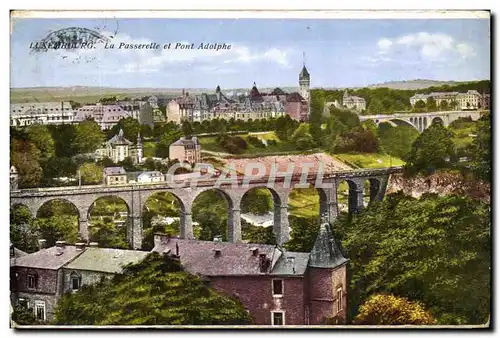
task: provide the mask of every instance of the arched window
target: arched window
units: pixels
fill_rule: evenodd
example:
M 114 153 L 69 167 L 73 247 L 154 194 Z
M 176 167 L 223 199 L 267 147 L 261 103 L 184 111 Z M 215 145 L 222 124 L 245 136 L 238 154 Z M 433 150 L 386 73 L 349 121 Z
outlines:
M 70 275 L 71 289 L 73 291 L 78 291 L 81 286 L 81 275 L 74 271 L 72 271 Z

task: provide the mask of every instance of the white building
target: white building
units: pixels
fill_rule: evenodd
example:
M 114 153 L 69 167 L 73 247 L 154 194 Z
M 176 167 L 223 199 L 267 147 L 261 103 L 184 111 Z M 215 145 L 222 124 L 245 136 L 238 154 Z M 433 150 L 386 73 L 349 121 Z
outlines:
M 34 124 L 54 125 L 63 124 L 68 124 L 73 123 L 74 117 L 76 113 L 69 102 L 37 102 L 33 103 L 15 103 L 10 105 L 10 126 L 28 126 Z
M 90 118 L 97 122 L 102 130 L 112 128 L 116 124 L 122 119 L 129 117 L 133 118 L 138 119 L 139 115 L 139 111 L 128 111 L 124 109 L 118 105 L 103 105 L 99 103 L 95 105 L 87 105 L 82 107 L 77 110 L 74 120 L 76 122 L 80 122 Z
M 143 183 L 160 182 L 165 181 L 165 175 L 158 171 L 147 171 L 140 173 L 137 177 L 137 182 L 139 183 Z
M 128 157 L 131 157 L 134 163 L 141 163 L 143 160 L 143 149 L 142 140 L 140 135 L 138 135 L 137 144 L 135 145 L 130 141 L 124 137 L 122 128 L 119 133 L 104 143 L 102 147 L 96 150 L 97 158 L 102 159 L 106 157 L 110 158 L 114 163 L 118 163 L 124 160 Z

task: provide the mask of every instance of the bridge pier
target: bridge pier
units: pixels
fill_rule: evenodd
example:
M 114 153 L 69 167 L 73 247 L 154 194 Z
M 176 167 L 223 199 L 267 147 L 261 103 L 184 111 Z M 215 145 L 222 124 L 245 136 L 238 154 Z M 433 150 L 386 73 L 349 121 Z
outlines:
M 193 225 L 192 222 L 192 216 L 191 212 L 182 212 L 180 218 L 180 238 L 185 239 L 194 239 Z
M 274 217 L 273 232 L 276 237 L 277 242 L 280 246 L 287 242 L 290 238 L 290 230 L 288 216 L 288 205 L 275 205 L 274 210 Z
M 83 240 L 88 242 L 89 240 L 89 226 L 88 219 L 84 219 L 80 218 L 79 221 L 79 233 L 81 237 Z
M 139 214 L 139 216 L 134 215 L 132 218 L 131 243 L 132 248 L 135 250 L 141 249 L 142 245 L 143 235 L 142 222 L 142 218 Z
M 227 228 L 228 233 L 227 240 L 232 243 L 241 242 L 242 237 L 241 228 L 241 213 L 240 209 L 230 208 L 228 208 L 228 213 Z
M 361 185 L 361 188 L 357 183 L 355 189 L 354 187 L 349 189 L 349 203 L 348 201 L 349 206 L 348 207 L 349 213 L 354 213 L 362 209 L 364 206 L 363 200 L 364 196 L 364 192 L 363 185 Z

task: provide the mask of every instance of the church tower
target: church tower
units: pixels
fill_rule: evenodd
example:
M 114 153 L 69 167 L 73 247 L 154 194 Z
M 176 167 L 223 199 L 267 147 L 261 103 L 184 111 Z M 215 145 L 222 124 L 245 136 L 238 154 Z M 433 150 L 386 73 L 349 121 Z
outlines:
M 304 58 L 303 67 L 299 75 L 299 94 L 307 101 L 308 105 L 308 117 L 310 114 L 310 75 L 305 65 L 305 55 Z

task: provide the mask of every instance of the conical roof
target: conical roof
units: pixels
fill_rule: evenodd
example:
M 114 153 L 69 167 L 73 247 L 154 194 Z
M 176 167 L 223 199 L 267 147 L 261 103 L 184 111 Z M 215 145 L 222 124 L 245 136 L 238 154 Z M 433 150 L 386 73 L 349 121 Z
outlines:
M 309 266 L 313 267 L 322 268 L 335 268 L 342 265 L 348 261 L 343 255 L 340 250 L 334 238 L 328 223 L 323 223 L 320 228 L 319 233 L 313 248 L 310 254 Z
M 304 65 L 299 75 L 299 79 L 309 79 L 310 77 L 310 75 L 305 65 Z
M 256 86 L 256 83 L 254 82 L 253 86 L 250 92 L 250 97 L 253 97 L 260 96 L 260 94 Z

